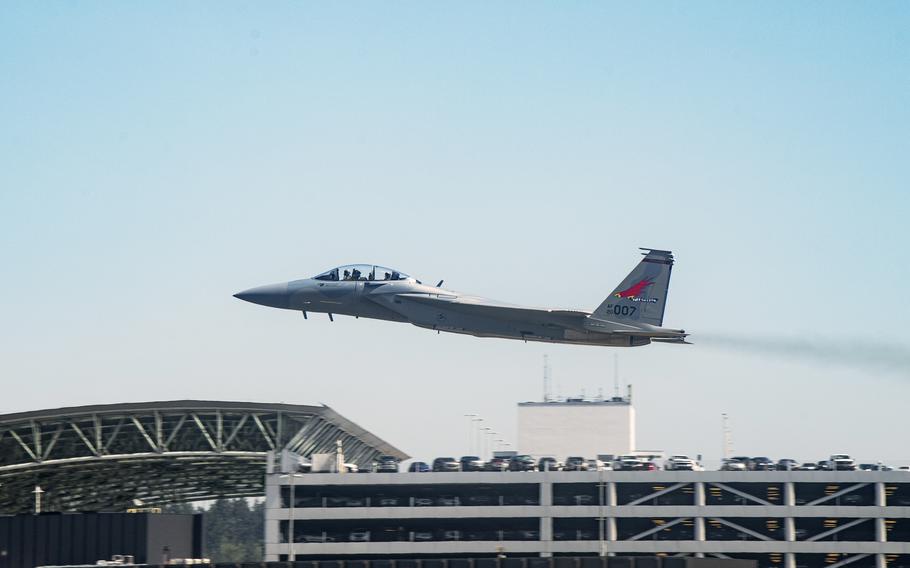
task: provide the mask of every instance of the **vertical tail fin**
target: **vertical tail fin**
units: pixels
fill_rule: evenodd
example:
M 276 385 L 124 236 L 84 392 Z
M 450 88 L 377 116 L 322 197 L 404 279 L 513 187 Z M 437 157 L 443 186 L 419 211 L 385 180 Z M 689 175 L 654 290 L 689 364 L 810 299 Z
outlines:
M 671 271 L 675 259 L 670 251 L 642 248 L 644 257 L 641 261 L 593 313 L 591 317 L 604 320 L 631 323 L 644 323 L 656 326 L 662 325 Z

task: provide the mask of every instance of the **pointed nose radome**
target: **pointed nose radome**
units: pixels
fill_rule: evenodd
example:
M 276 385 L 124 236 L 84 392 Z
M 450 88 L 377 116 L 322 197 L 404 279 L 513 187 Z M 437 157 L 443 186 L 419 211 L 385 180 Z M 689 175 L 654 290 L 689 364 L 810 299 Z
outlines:
M 281 284 L 274 284 L 256 287 L 234 294 L 234 297 L 249 302 L 269 307 L 282 308 L 289 308 L 289 301 L 288 286 L 286 282 Z

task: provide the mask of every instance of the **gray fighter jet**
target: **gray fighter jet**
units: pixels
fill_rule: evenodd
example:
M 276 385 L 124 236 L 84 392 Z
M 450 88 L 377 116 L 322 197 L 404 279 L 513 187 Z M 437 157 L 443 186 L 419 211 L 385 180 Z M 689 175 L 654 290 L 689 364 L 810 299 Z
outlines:
M 312 278 L 257 287 L 235 294 L 238 299 L 270 307 L 301 311 L 306 319 L 308 312 L 327 313 L 330 320 L 336 314 L 408 323 L 432 330 L 529 341 L 627 347 L 646 345 L 652 342 L 687 343 L 685 330 L 662 327 L 671 270 L 675 259 L 670 251 L 642 248 L 644 257 L 632 271 L 594 311 L 536 308 L 508 304 L 443 289 L 441 280 L 436 286 L 429 286 L 397 270 L 374 265 L 351 265 L 334 268 Z

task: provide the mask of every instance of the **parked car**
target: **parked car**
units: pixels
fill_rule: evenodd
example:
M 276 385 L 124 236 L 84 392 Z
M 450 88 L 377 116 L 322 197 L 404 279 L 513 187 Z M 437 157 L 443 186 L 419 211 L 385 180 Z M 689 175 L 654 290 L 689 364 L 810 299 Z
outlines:
M 455 540 L 461 540 L 462 535 L 460 530 L 444 530 L 440 532 L 440 540 L 444 540 L 448 541 Z
M 542 457 L 538 462 L 538 471 L 557 471 L 561 469 L 560 463 L 553 457 Z
M 432 471 L 435 472 L 456 472 L 461 470 L 460 462 L 451 457 L 439 457 L 433 460 Z
M 413 534 L 413 541 L 433 541 L 433 533 L 429 531 L 414 531 Z
M 493 457 L 485 466 L 485 471 L 504 471 L 508 470 L 509 466 L 509 459 L 500 457 Z
M 895 468 L 881 463 L 876 463 L 874 464 L 859 464 L 858 469 L 865 471 L 891 471 Z
M 645 469 L 645 461 L 634 455 L 621 455 L 613 460 L 613 469 L 621 471 L 640 471 Z
M 605 464 L 602 460 L 596 459 L 588 459 L 587 462 L 588 467 L 588 471 L 603 471 L 605 468 Z
M 771 471 L 775 469 L 774 462 L 768 457 L 761 456 L 751 458 L 747 463 L 747 468 L 751 471 Z
M 729 458 L 724 460 L 722 464 L 720 469 L 723 471 L 746 471 L 746 465 L 744 462 L 734 458 Z
M 388 455 L 382 455 L 374 462 L 374 471 L 388 473 L 399 473 L 399 461 L 396 457 Z
M 509 465 L 509 471 L 536 471 L 537 467 L 536 462 L 530 455 L 517 455 L 510 460 Z
M 806 462 L 793 469 L 799 471 L 815 471 L 819 470 L 818 464 L 813 462 Z
M 800 464 L 796 460 L 784 458 L 785 459 L 779 459 L 776 466 L 776 469 L 782 471 L 788 471 L 796 469 Z
M 564 471 L 587 471 L 588 467 L 587 461 L 584 457 L 576 456 L 571 456 L 566 459 L 564 467 Z
M 488 495 L 475 495 L 468 495 L 466 499 L 466 504 L 474 506 L 494 506 L 500 504 L 498 496 Z
M 348 538 L 349 542 L 370 542 L 370 531 L 366 529 L 356 529 L 351 531 Z
M 830 471 L 855 470 L 856 466 L 854 461 L 848 454 L 832 454 L 828 460 L 824 460 L 823 465 L 823 469 Z
M 591 505 L 595 503 L 595 497 L 591 495 L 587 494 L 581 494 L 579 495 L 574 495 L 573 498 L 574 504 L 581 506 L 587 505 Z
M 685 455 L 671 455 L 666 461 L 663 468 L 668 471 L 690 471 L 694 470 L 695 464 L 694 460 Z
M 430 472 L 431 470 L 430 466 L 426 463 L 421 461 L 412 462 L 409 466 L 408 471 L 411 472 Z
M 434 500 L 430 498 L 424 497 L 414 498 L 414 506 L 434 506 Z
M 366 506 L 366 499 L 358 497 L 329 497 L 325 499 L 327 507 L 361 507 Z
M 455 496 L 441 496 L 437 498 L 437 505 L 442 506 L 460 506 L 460 501 L 459 497 Z
M 400 501 L 400 499 L 396 497 L 384 497 L 380 496 L 376 502 L 379 506 L 383 507 L 398 506 Z
M 485 463 L 479 456 L 462 456 L 459 461 L 461 467 L 461 471 L 469 472 L 474 471 L 483 471 Z
M 655 462 L 647 461 L 645 462 L 644 462 L 641 469 L 647 471 L 654 471 L 659 470 L 659 468 Z

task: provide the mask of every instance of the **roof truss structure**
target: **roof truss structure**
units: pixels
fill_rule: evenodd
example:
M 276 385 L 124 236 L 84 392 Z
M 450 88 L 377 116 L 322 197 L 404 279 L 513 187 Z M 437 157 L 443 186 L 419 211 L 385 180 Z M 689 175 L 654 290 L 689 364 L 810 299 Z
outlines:
M 285 449 L 304 455 L 334 452 L 340 439 L 347 462 L 366 465 L 382 453 L 405 459 L 407 455 L 324 406 L 198 401 L 175 401 L 66 408 L 0 416 L 0 513 L 16 513 L 32 511 L 34 486 L 42 486 L 44 511 L 108 511 L 132 507 L 137 499 L 147 506 L 228 497 L 263 496 L 266 452 Z

